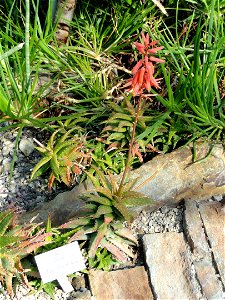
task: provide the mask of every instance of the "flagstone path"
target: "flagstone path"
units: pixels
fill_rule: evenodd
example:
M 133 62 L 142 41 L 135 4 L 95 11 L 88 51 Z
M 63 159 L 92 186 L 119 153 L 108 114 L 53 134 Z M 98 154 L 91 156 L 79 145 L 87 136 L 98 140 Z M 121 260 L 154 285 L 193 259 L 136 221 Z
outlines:
M 147 234 L 143 236 L 143 242 L 146 266 L 140 266 L 128 269 L 118 270 L 110 272 L 97 271 L 93 271 L 89 278 L 93 299 L 100 300 L 106 299 L 111 300 L 123 299 L 129 300 L 144 299 L 178 300 L 211 299 L 220 300 L 225 299 L 225 244 L 224 240 L 225 218 L 225 207 L 219 202 L 215 202 L 205 201 L 199 202 L 188 200 L 185 202 L 184 223 L 184 232 L 180 233 L 174 232 Z

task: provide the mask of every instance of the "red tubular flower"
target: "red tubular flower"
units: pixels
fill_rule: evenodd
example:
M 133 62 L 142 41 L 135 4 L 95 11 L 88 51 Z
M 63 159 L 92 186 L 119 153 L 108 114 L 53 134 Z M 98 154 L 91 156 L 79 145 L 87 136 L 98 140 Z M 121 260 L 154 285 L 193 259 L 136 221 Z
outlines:
M 141 34 L 143 42 L 142 43 L 136 42 L 134 44 L 136 48 L 144 57 L 144 59 L 139 60 L 132 70 L 133 78 L 128 80 L 124 87 L 128 87 L 129 86 L 134 96 L 142 94 L 145 89 L 150 93 L 151 87 L 160 88 L 158 83 L 160 81 L 154 78 L 154 67 L 153 63 L 162 63 L 165 61 L 156 57 L 152 56 L 153 55 L 158 54 L 156 53 L 164 48 L 162 46 L 154 47 L 159 41 L 154 41 L 150 42 L 150 38 L 148 32 L 146 35 L 142 32 Z

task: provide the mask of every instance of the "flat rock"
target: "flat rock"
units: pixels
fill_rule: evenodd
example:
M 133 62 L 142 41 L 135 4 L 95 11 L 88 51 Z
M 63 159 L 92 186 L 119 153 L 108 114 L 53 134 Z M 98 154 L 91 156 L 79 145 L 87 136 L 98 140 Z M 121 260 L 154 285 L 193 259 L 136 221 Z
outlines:
M 166 204 L 173 205 L 184 199 L 199 199 L 216 195 L 225 194 L 225 153 L 222 145 L 215 145 L 212 150 L 211 154 L 205 159 L 211 148 L 210 145 L 199 143 L 196 147 L 197 162 L 193 163 L 193 150 L 191 146 L 182 148 L 172 152 L 173 153 L 159 155 L 150 161 L 144 164 L 139 168 L 130 172 L 130 179 L 137 178 L 137 183 L 134 189 L 142 193 L 150 199 L 148 203 L 144 206 L 140 206 L 134 209 L 130 208 L 136 214 L 143 210 L 149 211 L 153 211 Z M 77 215 L 77 201 L 80 202 L 79 198 L 82 193 L 90 191 L 94 187 L 86 182 L 76 186 L 72 190 L 57 197 L 46 205 L 36 209 L 35 214 L 39 213 L 39 219 L 46 222 L 46 214 L 51 213 L 58 226 L 62 220 L 68 219 L 68 211 L 70 216 Z M 29 219 L 32 213 L 28 213 L 25 217 L 21 216 L 21 222 L 23 222 L 23 218 Z M 119 175 L 114 178 L 119 182 L 121 175 Z
M 91 290 L 94 297 L 94 299 L 101 300 L 117 300 L 121 299 L 126 300 L 149 300 L 154 299 L 150 288 L 149 287 L 148 277 L 146 272 L 143 266 L 140 266 L 132 268 L 119 270 L 108 272 L 97 270 L 90 272 L 89 278 Z
M 58 194 L 52 201 L 43 203 L 39 205 L 33 210 L 22 214 L 18 216 L 18 223 L 23 224 L 28 222 L 34 218 L 36 223 L 42 222 L 46 223 L 49 215 L 51 217 L 51 221 L 53 226 L 57 226 L 66 222 L 70 219 L 77 216 L 81 212 L 84 205 L 84 201 L 80 199 L 80 195 L 86 191 L 86 187 L 85 184 L 81 184 L 76 187 L 76 191 L 74 190 Z
M 214 262 L 223 282 L 225 287 L 225 239 L 224 235 L 225 225 L 225 212 L 224 208 L 221 203 L 215 202 L 207 202 L 199 204 L 199 209 L 202 220 L 207 238 L 213 254 Z
M 207 299 L 224 299 L 223 286 L 221 281 L 222 275 L 217 273 L 219 268 L 223 274 L 224 270 L 224 237 L 223 233 L 224 227 L 224 221 L 221 210 L 221 203 L 216 203 L 208 202 L 198 204 L 194 201 L 186 201 L 185 204 L 186 208 L 185 213 L 184 228 L 190 248 L 192 252 L 192 259 L 196 274 L 196 277 L 200 284 L 203 296 Z M 214 261 L 217 256 L 217 263 Z M 214 253 L 215 250 L 216 255 Z
M 143 237 L 143 241 L 147 264 L 150 276 L 150 280 L 155 299 L 164 299 L 168 300 L 181 299 L 196 299 L 196 292 L 192 283 L 190 259 L 188 256 L 188 249 L 182 233 L 170 232 L 168 233 L 164 233 L 148 234 Z

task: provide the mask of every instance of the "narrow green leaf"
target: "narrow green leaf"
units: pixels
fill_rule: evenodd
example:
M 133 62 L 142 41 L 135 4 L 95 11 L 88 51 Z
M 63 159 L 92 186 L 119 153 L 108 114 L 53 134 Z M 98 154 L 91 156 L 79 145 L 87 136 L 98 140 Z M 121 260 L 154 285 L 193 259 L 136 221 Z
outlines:
M 34 168 L 31 175 L 31 179 L 33 179 L 35 175 L 36 172 L 44 165 L 48 163 L 50 162 L 48 161 L 50 161 L 52 157 L 49 155 L 45 157 L 40 160 Z
M 95 202 L 101 204 L 110 206 L 111 205 L 111 201 L 107 198 L 102 196 L 98 196 L 93 194 L 88 194 L 90 195 L 86 195 L 90 201 Z
M 97 218 L 98 218 L 102 215 L 107 214 L 111 214 L 113 212 L 112 207 L 111 207 L 107 205 L 100 205 L 97 210 L 97 212 L 96 212 L 94 217 Z

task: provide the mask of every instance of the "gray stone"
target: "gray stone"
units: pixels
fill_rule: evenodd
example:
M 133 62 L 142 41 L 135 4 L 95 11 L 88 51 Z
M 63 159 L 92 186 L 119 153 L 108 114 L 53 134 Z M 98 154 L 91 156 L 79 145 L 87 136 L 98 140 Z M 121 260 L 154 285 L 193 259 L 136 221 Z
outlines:
M 211 252 L 211 248 L 208 242 L 208 237 L 206 236 L 205 227 L 202 221 L 202 215 L 201 210 L 205 210 L 205 214 L 207 210 L 203 208 L 199 210 L 196 201 L 186 201 L 185 204 L 186 208 L 185 213 L 185 224 L 184 228 L 193 256 L 192 255 L 193 262 L 196 272 L 196 276 L 201 286 L 203 295 L 208 299 L 224 299 L 222 284 L 217 275 L 217 271 L 214 264 L 212 260 L 213 255 Z M 222 268 L 222 262 L 221 260 L 224 254 L 223 249 L 224 245 L 223 240 L 223 236 L 221 223 L 217 214 L 212 218 L 213 214 L 208 211 L 207 214 L 211 216 L 210 222 L 212 226 L 216 226 L 217 232 L 213 231 L 218 238 L 213 238 L 216 243 L 219 253 L 219 259 Z M 206 222 L 209 221 L 205 215 Z M 199 204 L 201 208 L 204 204 L 200 204 Z M 217 202 L 213 204 L 219 205 Z M 208 204 L 211 202 L 207 202 L 207 206 Z
M 196 293 L 192 284 L 190 259 L 188 257 L 188 249 L 185 243 L 184 238 L 182 233 L 178 233 L 170 232 L 171 233 L 148 234 L 143 237 L 143 241 L 146 259 L 146 261 L 150 276 L 150 280 L 154 294 L 155 299 L 165 299 L 169 300 L 180 299 L 196 299 Z
M 201 161 L 207 154 L 210 149 L 210 145 L 204 144 L 198 144 L 196 149 L 198 162 L 192 163 L 193 158 L 192 149 L 191 147 L 185 147 L 164 155 L 159 155 L 152 160 L 144 164 L 138 169 L 131 172 L 131 178 L 140 178 L 138 181 L 137 186 L 143 182 L 143 186 L 138 190 L 152 199 L 159 202 L 174 203 L 178 202 L 183 199 L 197 199 L 209 197 L 220 194 L 225 194 L 225 153 L 222 145 L 214 145 L 211 155 Z M 154 178 L 148 181 L 149 177 L 153 175 L 156 171 Z
M 159 155 L 152 160 L 142 165 L 140 168 L 130 172 L 130 179 L 137 178 L 137 183 L 133 190 L 141 192 L 150 199 L 148 204 L 134 209 L 130 208 L 136 215 L 143 210 L 153 211 L 166 204 L 174 206 L 183 199 L 197 199 L 220 194 L 225 194 L 225 177 L 223 182 L 223 176 L 225 169 L 225 154 L 222 145 L 216 145 L 213 149 L 211 155 L 202 161 L 192 164 L 193 156 L 191 147 L 186 147 L 164 155 Z M 80 184 L 71 191 L 60 196 L 61 204 L 57 203 L 57 211 L 61 210 L 61 216 L 67 215 L 67 199 L 69 196 L 71 204 L 74 201 L 74 206 L 70 205 L 71 211 L 71 215 L 76 215 L 76 204 L 82 192 L 87 192 L 94 188 L 91 184 L 85 183 L 86 188 L 81 188 Z M 210 149 L 210 145 L 204 144 L 197 144 L 197 160 L 204 158 Z M 54 215 L 55 211 L 54 199 L 48 206 L 48 210 Z M 115 177 L 119 183 L 121 175 Z M 46 218 L 46 213 L 41 208 L 41 210 Z M 221 183 L 217 187 L 217 182 Z
M 20 140 L 19 147 L 20 151 L 26 156 L 28 156 L 33 152 L 34 148 L 34 144 L 32 140 L 27 138 L 23 138 Z
M 8 157 L 7 157 L 3 159 L 2 164 L 3 168 L 3 172 L 6 173 L 10 171 L 12 159 Z
M 21 225 L 22 224 L 28 221 L 35 217 L 35 222 L 42 222 L 46 223 L 49 215 L 51 217 L 52 225 L 55 226 L 62 224 L 70 219 L 70 218 L 75 217 L 81 212 L 85 202 L 78 197 L 86 191 L 86 185 L 81 184 L 76 187 L 76 193 L 74 193 L 74 188 L 72 191 L 61 193 L 54 198 L 54 200 L 47 203 L 43 203 L 39 205 L 33 210 L 29 212 L 24 213 L 19 216 L 18 221 Z
M 215 261 L 216 266 L 223 282 L 225 288 L 225 239 L 224 235 L 225 223 L 225 213 L 222 207 L 222 203 L 212 203 L 206 202 L 199 204 L 199 209 L 209 244 L 213 253 L 213 257 Z

